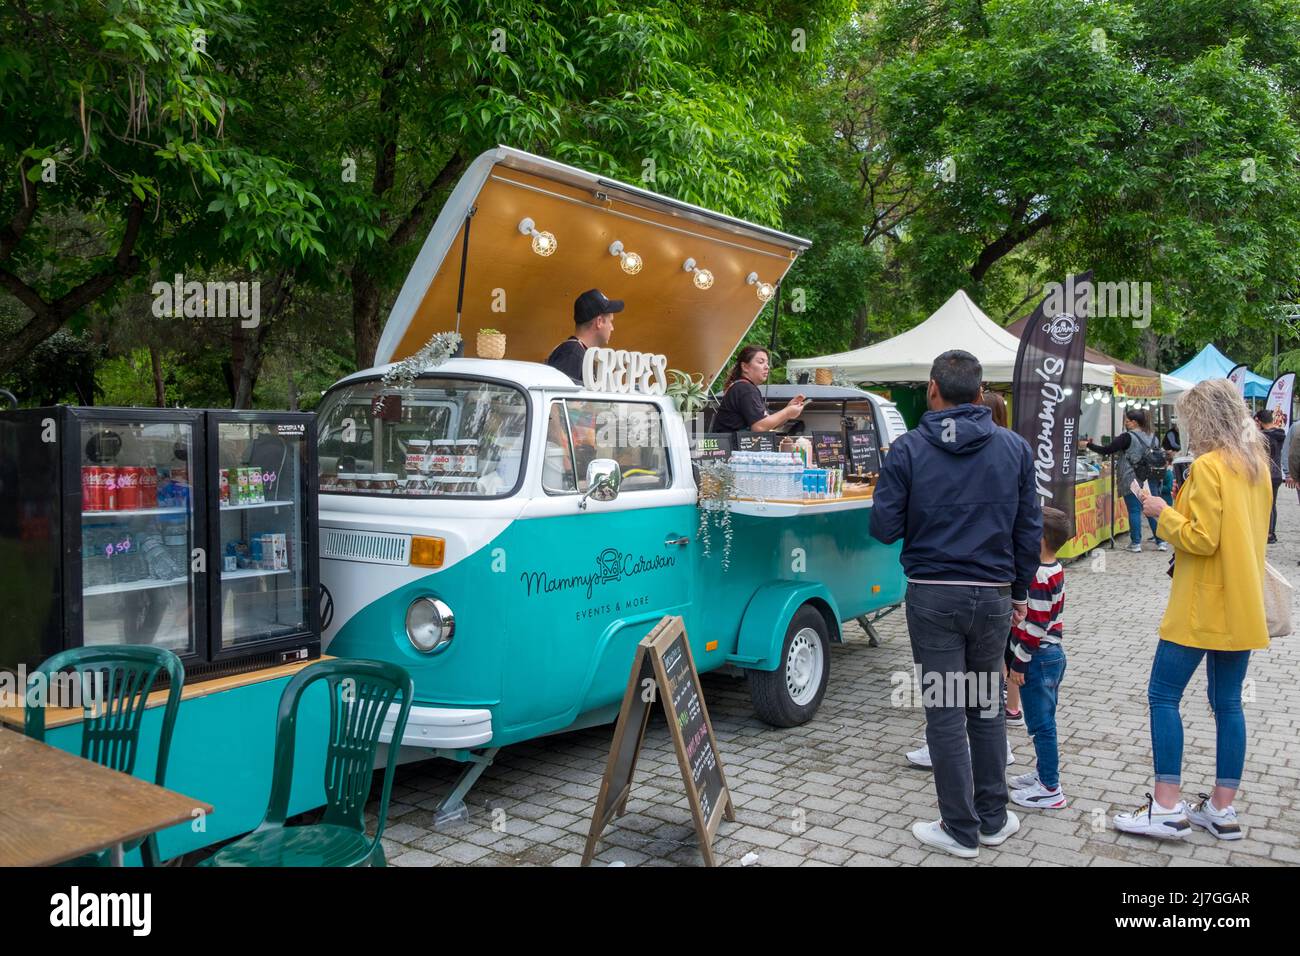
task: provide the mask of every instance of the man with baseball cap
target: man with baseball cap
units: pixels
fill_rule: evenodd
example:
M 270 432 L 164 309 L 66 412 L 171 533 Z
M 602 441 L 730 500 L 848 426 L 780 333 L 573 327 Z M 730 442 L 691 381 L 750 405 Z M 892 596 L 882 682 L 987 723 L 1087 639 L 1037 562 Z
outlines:
M 546 364 L 563 372 L 578 384 L 582 384 L 582 371 L 584 356 L 588 348 L 607 346 L 612 336 L 613 328 L 613 314 L 623 311 L 624 301 L 608 299 L 599 289 L 590 289 L 577 297 L 574 303 L 575 333 L 555 348 L 547 359 Z

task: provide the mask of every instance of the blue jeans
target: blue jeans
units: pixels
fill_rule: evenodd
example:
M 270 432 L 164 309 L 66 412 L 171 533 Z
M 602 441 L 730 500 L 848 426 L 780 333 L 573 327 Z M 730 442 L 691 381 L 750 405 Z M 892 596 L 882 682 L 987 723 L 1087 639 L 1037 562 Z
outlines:
M 1158 783 L 1180 784 L 1184 734 L 1178 705 L 1203 656 L 1206 660 L 1209 699 L 1216 722 L 1216 786 L 1239 788 L 1245 755 L 1246 729 L 1241 693 L 1251 651 L 1221 651 L 1198 649 L 1162 640 L 1157 645 L 1149 681 L 1148 693 L 1155 778 Z
M 1006 780 L 1007 735 L 999 691 L 1002 665 L 1012 611 L 1010 587 L 908 584 L 905 609 L 912 651 L 922 689 L 926 720 L 926 737 L 931 756 L 938 806 L 945 829 L 961 846 L 978 848 L 980 831 L 993 835 L 1006 825 L 1008 794 Z
M 1027 731 L 1032 737 L 1037 758 L 1037 771 L 1040 782 L 1049 789 L 1059 786 L 1059 754 L 1057 737 L 1056 712 L 1059 688 L 1066 669 L 1066 656 L 1061 645 L 1046 645 L 1039 650 L 1028 664 L 1025 681 L 1021 689 L 1021 702 Z
M 1128 510 L 1129 528 L 1131 543 L 1137 545 L 1141 543 L 1141 526 L 1142 516 L 1140 499 L 1130 492 L 1123 495 Z M 1157 518 L 1147 518 L 1154 539 L 1157 543 L 1161 540 L 1156 532 L 1157 528 Z

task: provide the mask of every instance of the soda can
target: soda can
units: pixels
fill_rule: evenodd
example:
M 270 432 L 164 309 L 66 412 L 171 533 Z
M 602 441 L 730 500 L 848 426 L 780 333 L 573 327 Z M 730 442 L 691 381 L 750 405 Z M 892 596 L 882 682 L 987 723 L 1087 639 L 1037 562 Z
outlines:
M 96 511 L 103 510 L 100 503 L 101 497 L 100 493 L 101 489 L 99 471 L 96 466 L 82 466 L 82 511 Z
M 137 510 L 141 508 L 141 468 L 133 466 L 122 466 L 117 469 L 117 483 L 118 487 L 117 502 L 118 510 Z
M 221 507 L 228 507 L 230 504 L 230 469 L 220 469 L 219 474 L 219 502 Z
M 141 508 L 152 509 L 158 507 L 158 490 L 159 480 L 157 468 L 152 466 L 141 469 Z
M 101 510 L 111 511 L 119 510 L 118 469 L 113 466 L 100 466 L 99 470 L 101 482 Z

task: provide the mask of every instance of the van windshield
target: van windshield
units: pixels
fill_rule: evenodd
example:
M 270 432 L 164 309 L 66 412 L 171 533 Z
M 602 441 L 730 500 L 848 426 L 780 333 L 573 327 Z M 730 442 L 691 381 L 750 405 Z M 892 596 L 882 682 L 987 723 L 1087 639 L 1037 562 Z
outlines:
M 376 379 L 333 389 L 323 400 L 318 411 L 319 439 L 318 450 L 320 491 L 324 493 L 406 497 L 507 497 L 520 485 L 527 421 L 527 397 L 521 389 L 503 383 L 430 376 L 418 378 L 410 387 L 388 387 Z

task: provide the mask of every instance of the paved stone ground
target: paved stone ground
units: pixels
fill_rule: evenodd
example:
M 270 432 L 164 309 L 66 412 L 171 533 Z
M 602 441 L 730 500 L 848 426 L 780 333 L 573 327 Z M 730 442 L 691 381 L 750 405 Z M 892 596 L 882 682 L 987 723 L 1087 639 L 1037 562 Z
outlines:
M 816 719 L 799 728 L 774 730 L 751 716 L 746 680 L 714 673 L 702 680 L 737 811 L 737 823 L 723 823 L 714 846 L 719 862 L 768 866 L 883 865 L 1273 866 L 1300 863 L 1300 813 L 1294 797 L 1300 770 L 1300 636 L 1280 640 L 1252 660 L 1247 690 L 1248 751 L 1238 810 L 1249 830 L 1246 840 L 1222 843 L 1200 829 L 1176 845 L 1118 833 L 1109 826 L 1110 814 L 1142 803 L 1152 775 L 1145 689 L 1158 620 L 1167 596 L 1166 556 L 1153 550 L 1106 552 L 1104 572 L 1083 558 L 1067 568 L 1066 647 L 1069 662 L 1058 711 L 1063 783 L 1071 803 L 1065 811 L 1021 811 L 1022 831 L 998 849 L 984 848 L 978 861 L 963 861 L 924 848 L 909 832 L 913 821 L 938 818 L 930 773 L 909 767 L 902 754 L 924 742 L 921 710 L 891 705 L 892 676 L 912 670 L 904 617 L 899 611 L 879 624 L 883 645 L 873 649 L 855 624 L 845 644 L 832 646 L 830 686 Z M 399 768 L 384 842 L 390 865 L 578 865 L 613 731 L 609 726 L 544 739 L 502 751 L 469 796 L 470 821 L 435 832 L 432 810 L 456 773 L 451 763 L 431 761 Z M 697 865 L 701 862 L 678 770 L 661 714 L 654 716 L 647 735 L 627 813 L 607 830 L 595 865 Z M 1185 796 L 1209 789 L 1214 778 L 1214 734 L 1203 670 L 1191 683 L 1183 707 L 1186 730 Z M 1278 544 L 1268 548 L 1271 562 L 1300 585 L 1300 503 L 1282 488 Z M 1033 765 L 1033 748 L 1023 729 L 1009 729 L 1020 772 Z

